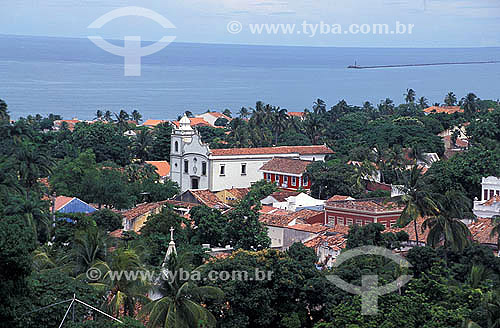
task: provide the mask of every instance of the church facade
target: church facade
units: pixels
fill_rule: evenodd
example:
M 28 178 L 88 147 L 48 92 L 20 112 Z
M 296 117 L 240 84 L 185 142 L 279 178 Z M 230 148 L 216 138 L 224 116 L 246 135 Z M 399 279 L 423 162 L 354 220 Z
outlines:
M 280 157 L 313 161 L 324 161 L 326 156 L 334 152 L 325 145 L 307 146 L 292 146 L 249 148 L 215 149 L 211 150 L 208 145 L 203 143 L 199 135 L 191 128 L 189 119 L 185 116 L 179 122 L 179 127 L 174 129 L 171 138 L 171 150 L 170 159 L 171 169 L 170 176 L 171 180 L 177 182 L 182 192 L 192 189 L 206 189 L 216 192 L 222 190 L 234 188 L 248 188 L 254 183 L 264 178 L 261 168 L 264 164 L 276 157 Z

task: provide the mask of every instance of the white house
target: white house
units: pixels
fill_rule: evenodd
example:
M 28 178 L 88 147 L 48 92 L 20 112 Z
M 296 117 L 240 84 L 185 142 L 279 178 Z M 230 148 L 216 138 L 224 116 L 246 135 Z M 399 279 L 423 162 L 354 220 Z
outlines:
M 179 122 L 179 127 L 174 129 L 171 138 L 171 152 L 170 157 L 171 169 L 170 178 L 179 184 L 181 192 L 191 189 L 207 189 L 211 191 L 219 191 L 234 188 L 248 188 L 254 183 L 263 179 L 263 173 L 259 170 L 265 163 L 275 157 L 286 157 L 312 161 L 317 160 L 323 161 L 327 155 L 334 152 L 325 145 L 309 146 L 289 146 L 254 148 L 212 149 L 201 141 L 201 137 L 191 128 L 189 119 L 185 116 Z
M 221 113 L 217 112 L 205 112 L 207 113 L 200 114 L 195 116 L 195 117 L 200 118 L 202 118 L 212 126 L 215 126 L 215 123 L 218 118 L 225 118 L 229 123 L 231 120 L 231 118 Z
M 482 177 L 482 190 L 481 195 L 482 199 L 474 201 L 474 205 L 473 212 L 476 216 L 483 218 L 490 218 L 495 216 L 500 215 L 500 178 L 491 176 L 489 177 Z
M 312 209 L 322 211 L 325 200 L 316 199 L 312 197 L 305 193 L 301 193 L 296 196 L 291 196 L 287 198 L 284 202 L 276 202 L 271 206 L 278 208 L 295 212 L 304 209 Z

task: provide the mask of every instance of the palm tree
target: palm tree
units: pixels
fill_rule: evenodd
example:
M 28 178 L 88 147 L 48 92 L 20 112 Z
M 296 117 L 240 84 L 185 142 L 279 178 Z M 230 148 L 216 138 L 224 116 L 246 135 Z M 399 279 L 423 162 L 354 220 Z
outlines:
M 277 145 L 278 141 L 278 137 L 280 133 L 284 131 L 287 127 L 288 125 L 289 116 L 287 114 L 287 110 L 285 109 L 279 109 L 278 107 L 278 110 L 274 117 L 272 125 L 275 133 L 275 145 Z
M 448 190 L 443 197 L 439 197 L 438 203 L 440 210 L 437 216 L 428 218 L 422 225 L 422 230 L 430 228 L 427 243 L 433 247 L 437 246 L 444 239 L 444 246 L 449 247 L 454 250 L 459 251 L 463 250 L 470 242 L 472 238 L 470 231 L 467 227 L 461 220 L 473 218 L 473 214 L 469 210 L 472 206 L 471 202 L 462 192 L 454 190 Z
M 1 99 L 0 100 L 0 121 L 7 121 L 7 123 L 10 119 L 10 117 L 8 113 L 8 107 L 6 103 L 6 102 Z
M 378 111 L 383 115 L 393 115 L 394 113 L 395 108 L 394 103 L 390 98 L 386 98 L 385 100 L 381 102 L 378 106 Z
M 126 111 L 122 110 L 120 110 L 119 114 L 114 113 L 117 123 L 118 127 L 123 131 L 127 130 L 128 128 L 128 121 L 130 117 L 128 113 Z
M 422 96 L 423 97 L 420 97 L 418 101 L 418 105 L 420 109 L 424 109 L 428 107 L 428 102 L 427 104 L 428 99 Z
M 101 110 L 97 110 L 96 112 L 95 119 L 100 120 L 104 119 L 103 118 L 103 114 L 104 115 L 102 111 Z
M 322 115 L 326 113 L 326 104 L 323 100 L 318 98 L 314 103 L 313 106 L 313 110 L 314 114 L 317 114 Z
M 312 113 L 308 113 L 306 117 L 304 124 L 305 128 L 305 132 L 310 139 L 313 143 L 314 144 L 318 144 L 321 137 L 324 133 L 324 126 L 325 122 L 319 114 Z
M 84 230 L 77 231 L 75 235 L 72 256 L 74 258 L 75 272 L 77 274 L 84 273 L 96 263 L 100 260 L 102 261 L 105 259 L 107 238 L 104 232 L 99 229 L 96 225 L 90 225 Z
M 53 160 L 38 148 L 35 144 L 25 140 L 19 142 L 14 150 L 13 156 L 16 161 L 16 169 L 19 179 L 24 186 L 32 190 L 37 184 L 39 178 L 46 177 L 51 174 L 53 165 Z
M 443 215 L 436 215 L 438 216 L 431 217 L 425 220 L 422 225 L 422 230 L 429 229 L 429 233 L 427 238 L 427 242 L 430 246 L 435 247 L 444 239 L 444 248 L 450 248 L 456 251 L 460 251 L 470 244 L 471 233 L 465 224 L 458 219 Z
M 142 115 L 140 114 L 138 110 L 134 109 L 131 114 L 131 116 L 132 120 L 136 122 L 136 124 L 139 124 L 142 119 Z
M 464 114 L 468 117 L 469 117 L 478 111 L 479 107 L 478 100 L 477 96 L 473 93 L 469 93 L 467 96 L 462 99 L 462 105 L 464 110 Z
M 113 120 L 112 116 L 112 112 L 108 110 L 104 113 L 103 119 L 107 122 L 112 122 Z
M 250 113 L 249 112 L 247 108 L 243 107 L 242 107 L 239 112 L 238 115 L 241 117 L 239 118 L 247 119 Z
M 414 223 L 417 246 L 419 244 L 417 222 L 418 218 L 432 215 L 436 215 L 439 211 L 438 205 L 434 200 L 434 195 L 426 190 L 423 180 L 421 179 L 422 175 L 422 169 L 415 165 L 410 171 L 404 171 L 402 175 L 404 185 L 400 188 L 403 195 L 399 201 L 399 203 L 405 207 L 398 221 L 398 224 L 405 226 L 412 222 Z
M 146 130 L 142 130 L 141 132 L 137 134 L 137 136 L 133 142 L 133 143 L 132 147 L 137 158 L 139 158 L 141 162 L 143 162 L 148 159 L 149 154 L 153 144 L 153 138 L 150 132 Z
M 414 103 L 416 98 L 416 93 L 413 89 L 409 88 L 411 89 L 407 89 L 405 95 L 404 93 L 405 100 L 407 104 L 410 103 Z
M 50 229 L 50 219 L 48 202 L 40 199 L 39 195 L 31 191 L 22 190 L 18 195 L 13 197 L 9 205 L 6 207 L 5 212 L 8 215 L 20 215 L 24 218 L 26 223 L 33 231 L 36 237 L 41 227 L 45 227 L 47 234 Z
M 446 96 L 444 100 L 445 105 L 448 106 L 455 106 L 457 103 L 457 99 L 456 95 L 452 92 L 449 92 Z
M 135 280 L 123 275 L 118 277 L 112 275 L 117 272 L 130 272 L 139 273 L 145 270 L 140 260 L 139 256 L 134 249 L 128 249 L 120 248 L 112 252 L 109 262 L 101 261 L 97 261 L 92 268 L 98 269 L 102 276 L 98 281 L 90 284 L 100 290 L 108 292 L 109 301 L 108 305 L 110 312 L 118 315 L 123 308 L 123 314 L 127 316 L 133 316 L 137 302 L 145 303 L 147 299 L 144 295 L 149 291 L 149 283 L 145 276 L 138 275 Z
M 147 328 L 154 328 L 158 327 L 173 328 L 216 327 L 216 319 L 202 304 L 198 303 L 202 300 L 202 296 L 217 298 L 222 296 L 222 292 L 219 288 L 208 286 L 198 286 L 191 280 L 182 280 L 179 274 L 180 270 L 187 270 L 189 266 L 190 255 L 186 253 L 179 255 L 172 253 L 168 258 L 165 269 L 168 274 L 162 280 L 158 290 L 163 296 L 159 299 L 155 300 L 144 306 L 139 315 L 142 318 L 149 316 Z

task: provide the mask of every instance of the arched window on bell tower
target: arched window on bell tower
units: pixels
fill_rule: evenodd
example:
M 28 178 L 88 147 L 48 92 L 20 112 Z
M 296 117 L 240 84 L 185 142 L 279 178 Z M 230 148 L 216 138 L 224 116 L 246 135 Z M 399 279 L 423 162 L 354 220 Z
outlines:
M 178 141 L 175 141 L 175 145 L 174 143 L 175 147 L 174 145 L 175 151 L 176 152 L 180 151 L 179 150 L 179 146 Z

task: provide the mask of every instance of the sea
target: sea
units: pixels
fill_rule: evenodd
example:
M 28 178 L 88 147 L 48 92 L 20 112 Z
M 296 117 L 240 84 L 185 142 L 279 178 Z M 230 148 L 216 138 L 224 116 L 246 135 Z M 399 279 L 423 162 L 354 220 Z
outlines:
M 452 90 L 459 98 L 472 91 L 482 99 L 500 99 L 500 64 L 483 64 L 369 69 L 358 70 L 346 68 L 355 63 L 362 66 L 500 60 L 500 48 L 353 48 L 173 43 L 158 53 L 142 58 L 141 76 L 124 76 L 123 58 L 104 51 L 85 38 L 64 38 L 0 35 L 0 99 L 7 101 L 12 119 L 34 114 L 59 114 L 66 118 L 92 119 L 97 111 L 139 110 L 145 119 L 174 119 L 187 110 L 197 114 L 210 110 L 220 111 L 229 108 L 234 114 L 242 107 L 252 108 L 258 100 L 293 111 L 311 108 L 314 101 L 321 97 L 330 107 L 342 99 L 355 106 L 367 101 L 378 103 L 387 97 L 398 103 L 403 102 L 406 88 L 414 88 L 418 97 L 425 96 L 431 104 L 443 101 L 445 95 Z M 119 46 L 124 41 L 109 41 Z

